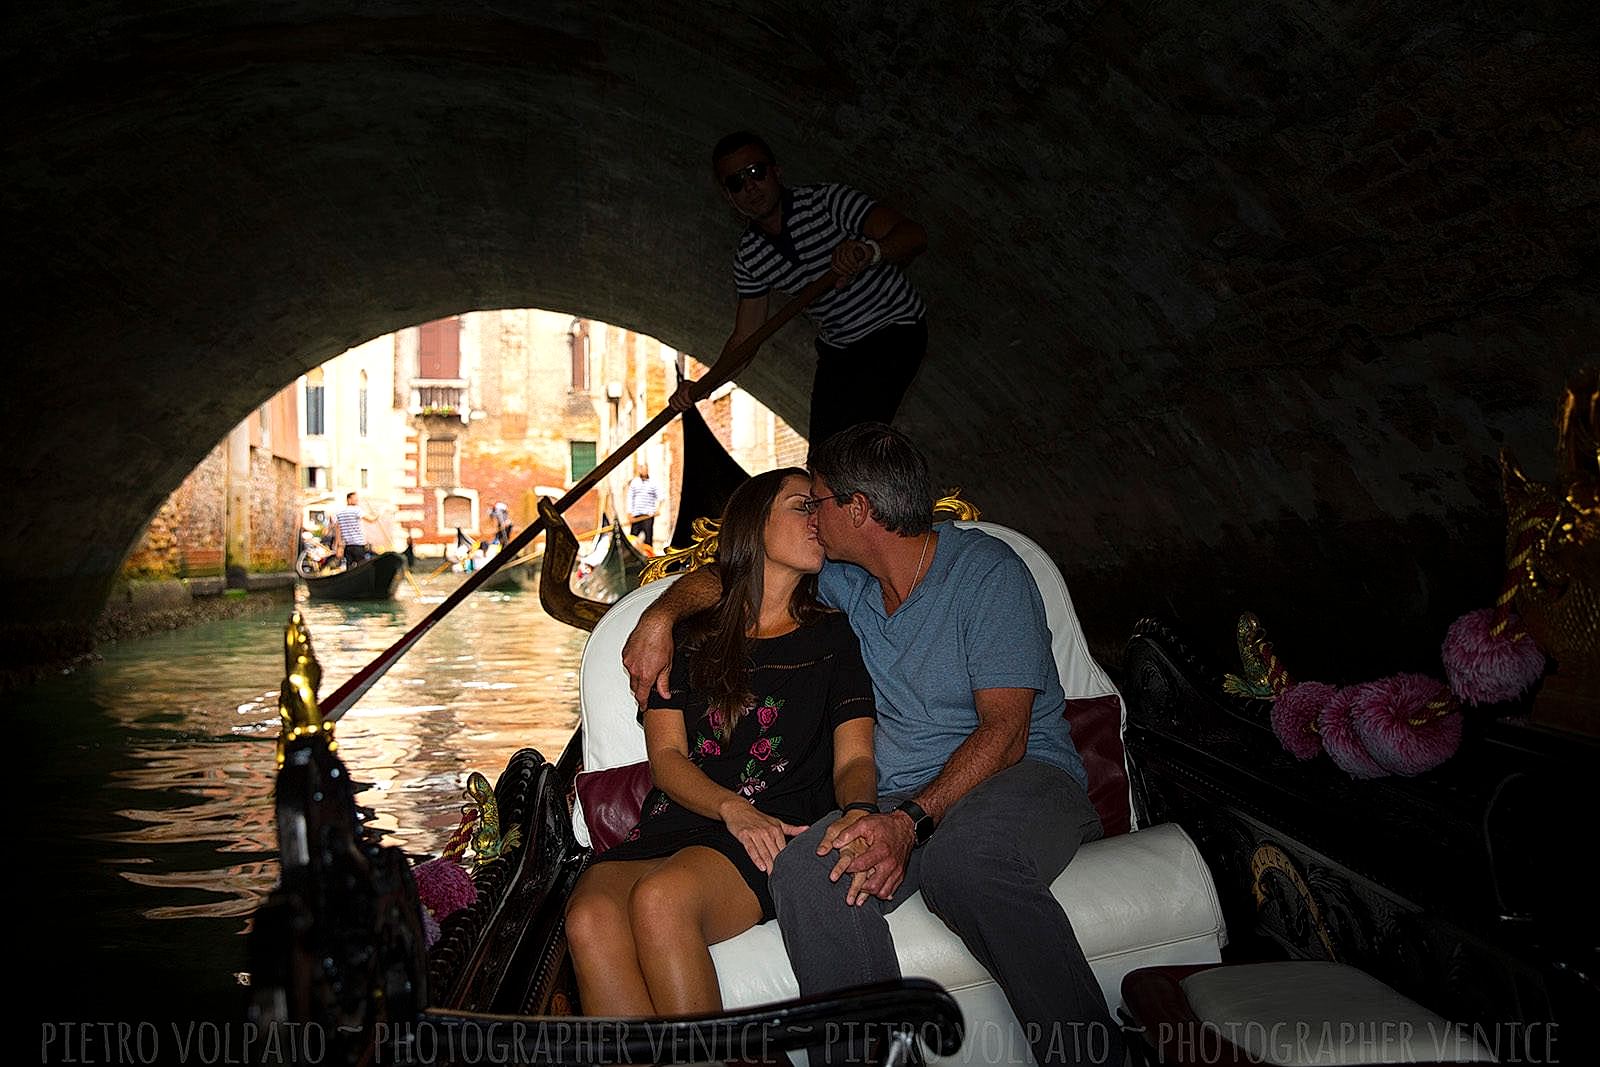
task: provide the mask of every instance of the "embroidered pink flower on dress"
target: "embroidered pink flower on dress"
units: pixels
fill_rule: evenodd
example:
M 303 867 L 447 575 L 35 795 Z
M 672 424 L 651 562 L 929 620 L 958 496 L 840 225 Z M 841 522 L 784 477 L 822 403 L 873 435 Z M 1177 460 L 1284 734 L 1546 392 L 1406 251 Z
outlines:
M 772 750 L 772 742 L 767 738 L 763 737 L 754 742 L 750 748 L 750 755 L 758 760 L 765 761 L 770 757 Z
M 707 713 L 707 720 L 709 725 L 713 730 L 718 731 L 722 729 L 724 722 L 724 718 L 723 713 L 719 707 L 711 707 Z
M 721 755 L 721 748 L 715 740 L 708 738 L 702 738 L 700 744 L 699 749 L 700 755 L 711 756 L 717 756 Z
M 780 702 L 775 702 L 774 698 L 768 697 L 766 702 L 757 711 L 758 719 L 763 730 L 769 728 L 777 719 Z

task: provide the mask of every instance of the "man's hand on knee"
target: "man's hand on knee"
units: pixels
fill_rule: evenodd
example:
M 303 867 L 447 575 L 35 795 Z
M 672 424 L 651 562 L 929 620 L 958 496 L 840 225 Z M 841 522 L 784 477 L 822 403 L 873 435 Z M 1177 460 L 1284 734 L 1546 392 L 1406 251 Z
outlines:
M 897 812 L 863 816 L 837 839 L 841 857 L 830 877 L 835 881 L 845 873 L 866 877 L 853 879 L 847 895 L 851 903 L 862 903 L 868 895 L 889 900 L 903 881 L 907 864 L 915 842 L 915 834 L 908 818 Z M 852 856 L 842 855 L 848 851 L 856 853 Z

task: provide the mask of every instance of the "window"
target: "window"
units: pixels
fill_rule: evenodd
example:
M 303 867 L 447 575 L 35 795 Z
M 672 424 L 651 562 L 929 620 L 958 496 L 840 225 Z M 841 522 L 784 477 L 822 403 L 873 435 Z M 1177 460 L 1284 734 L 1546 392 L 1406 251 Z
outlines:
M 459 495 L 449 495 L 443 498 L 441 509 L 442 523 L 447 529 L 454 528 L 465 530 L 475 529 L 473 521 L 475 513 L 474 499 Z
M 589 325 L 586 320 L 574 319 L 569 331 L 569 342 L 571 358 L 571 390 L 577 392 L 587 392 L 590 387 L 590 369 L 591 359 L 590 350 Z
M 456 481 L 455 471 L 456 445 L 455 438 L 451 436 L 429 437 L 426 443 L 426 472 L 427 484 L 442 486 L 453 486 Z
M 327 469 L 322 467 L 309 466 L 304 468 L 304 483 L 306 489 L 326 489 L 328 486 Z
M 360 375 L 360 382 L 358 396 L 358 435 L 363 438 L 368 436 L 368 377 L 366 372 L 362 371 Z
M 597 466 L 596 442 L 590 441 L 570 441 L 571 470 L 571 480 L 575 482 L 581 479 Z
M 360 468 L 359 473 L 359 480 L 360 488 L 365 489 L 369 487 L 369 468 Z
M 306 389 L 306 435 L 311 436 L 320 436 L 326 432 L 325 425 L 324 386 L 320 384 L 312 384 L 308 378 Z
M 460 339 L 461 323 L 459 317 L 452 317 L 425 324 L 419 327 L 419 377 L 426 379 L 456 379 L 460 377 Z

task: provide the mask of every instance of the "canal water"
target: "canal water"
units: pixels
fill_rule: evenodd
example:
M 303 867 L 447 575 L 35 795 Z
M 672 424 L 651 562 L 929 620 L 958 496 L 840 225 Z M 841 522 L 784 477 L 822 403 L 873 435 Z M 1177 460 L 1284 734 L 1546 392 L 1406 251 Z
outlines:
M 13 937 L 41 947 L 19 962 L 35 1020 L 228 1019 L 242 1002 L 249 918 L 278 878 L 272 797 L 286 599 L 281 609 L 104 646 L 101 660 L 14 695 L 8 719 L 23 773 L 10 776 L 21 796 L 11 862 Z M 577 721 L 577 667 L 587 635 L 548 618 L 533 592 L 479 593 L 441 622 L 340 721 L 336 730 L 342 754 L 385 841 L 416 857 L 436 855 L 458 820 L 464 777 L 477 769 L 493 780 L 516 749 L 530 746 L 558 758 Z M 324 696 L 422 618 L 447 589 L 402 587 L 400 600 L 372 605 L 300 601 L 323 672 Z

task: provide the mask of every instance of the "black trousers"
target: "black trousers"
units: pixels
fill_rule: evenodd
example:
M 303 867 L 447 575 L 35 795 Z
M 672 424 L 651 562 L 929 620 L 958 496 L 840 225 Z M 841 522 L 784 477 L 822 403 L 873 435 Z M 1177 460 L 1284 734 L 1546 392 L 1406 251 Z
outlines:
M 887 325 L 842 348 L 819 340 L 815 343 L 818 356 L 811 401 L 808 441 L 813 450 L 834 433 L 862 422 L 892 422 L 928 348 L 926 319 L 915 323 Z
M 632 520 L 629 531 L 630 535 L 653 547 L 653 532 L 655 517 L 653 515 L 646 518 Z
M 347 564 L 352 565 L 360 562 L 374 554 L 368 544 L 354 544 L 346 543 L 343 552 L 344 558 Z

